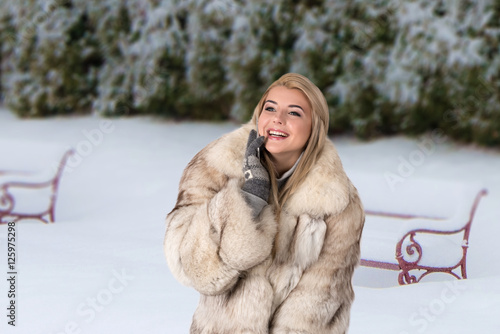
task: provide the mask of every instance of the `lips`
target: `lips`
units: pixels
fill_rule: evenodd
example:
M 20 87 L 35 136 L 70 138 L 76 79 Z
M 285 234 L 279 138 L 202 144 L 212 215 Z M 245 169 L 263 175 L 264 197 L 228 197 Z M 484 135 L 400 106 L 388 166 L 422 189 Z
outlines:
M 271 129 L 267 131 L 268 134 L 270 139 L 283 139 L 288 137 L 289 135 L 289 134 L 283 131 L 282 131 L 275 129 Z

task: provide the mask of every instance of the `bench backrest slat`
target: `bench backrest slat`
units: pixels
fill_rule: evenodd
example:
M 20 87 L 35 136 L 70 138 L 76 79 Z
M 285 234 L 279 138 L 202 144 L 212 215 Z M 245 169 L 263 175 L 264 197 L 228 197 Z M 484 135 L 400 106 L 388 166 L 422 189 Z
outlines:
M 357 189 L 366 211 L 421 217 L 425 218 L 446 219 L 454 218 L 467 223 L 476 197 L 483 188 L 481 184 L 476 183 L 460 182 L 426 178 L 410 177 L 399 183 L 391 185 L 386 179 L 383 173 L 379 174 L 361 173 L 347 173 Z
M 20 141 L 18 140 L 12 141 L 4 139 L 0 139 L 0 171 L 7 172 L 37 173 L 48 170 L 55 172 L 63 156 L 70 148 L 59 144 L 49 143 L 45 143 L 30 141 Z

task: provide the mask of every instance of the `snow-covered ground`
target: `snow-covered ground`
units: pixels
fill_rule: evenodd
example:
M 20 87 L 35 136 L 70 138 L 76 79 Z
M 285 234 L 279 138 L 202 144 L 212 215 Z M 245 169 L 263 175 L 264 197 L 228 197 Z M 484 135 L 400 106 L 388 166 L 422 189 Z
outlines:
M 169 272 L 163 253 L 164 218 L 176 201 L 178 182 L 183 169 L 193 155 L 210 141 L 236 128 L 235 124 L 175 123 L 150 118 L 104 119 L 89 117 L 76 117 L 41 120 L 19 120 L 7 111 L 0 109 L 0 140 L 30 139 L 42 143 L 56 142 L 76 148 L 79 159 L 63 176 L 57 208 L 55 224 L 25 222 L 17 224 L 17 301 L 16 328 L 7 324 L 8 302 L 6 277 L 0 283 L 0 333 L 54 334 L 65 333 L 161 333 L 176 334 L 188 333 L 191 318 L 198 301 L 198 293 L 177 283 Z M 416 285 L 397 286 L 397 273 L 361 267 L 356 271 L 354 279 L 356 299 L 352 309 L 350 333 L 497 333 L 500 329 L 500 266 L 497 239 L 500 235 L 500 152 L 455 144 L 449 141 L 435 140 L 431 150 L 423 152 L 419 140 L 396 136 L 363 143 L 349 136 L 333 137 L 347 172 L 397 173 L 402 162 L 418 155 L 422 158 L 406 177 L 430 177 L 454 180 L 483 181 L 490 193 L 480 203 L 472 228 L 468 261 L 469 280 L 459 281 L 447 276 L 436 275 Z M 7 277 L 6 226 L 0 226 L 0 266 Z M 13 156 L 0 156 L 0 163 L 6 159 L 17 159 Z

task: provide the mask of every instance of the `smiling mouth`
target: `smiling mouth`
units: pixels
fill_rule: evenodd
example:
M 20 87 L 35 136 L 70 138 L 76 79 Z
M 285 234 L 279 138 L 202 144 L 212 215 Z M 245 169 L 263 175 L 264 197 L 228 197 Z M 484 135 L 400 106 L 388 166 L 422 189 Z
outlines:
M 283 132 L 272 130 L 270 130 L 269 132 L 268 130 L 269 136 L 276 137 L 285 138 L 289 136 L 289 135 Z

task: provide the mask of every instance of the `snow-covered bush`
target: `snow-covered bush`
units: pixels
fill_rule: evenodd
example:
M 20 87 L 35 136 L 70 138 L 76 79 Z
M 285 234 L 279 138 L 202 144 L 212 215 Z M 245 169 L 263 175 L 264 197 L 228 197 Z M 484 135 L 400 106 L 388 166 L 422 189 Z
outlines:
M 186 75 L 191 96 L 195 103 L 191 106 L 195 109 L 199 109 L 200 117 L 205 118 L 228 118 L 233 102 L 233 91 L 226 81 L 227 72 L 225 65 L 227 51 L 228 39 L 232 32 L 234 18 L 240 9 L 233 0 L 188 0 L 183 2 L 188 15 L 187 22 L 187 32 L 188 44 L 186 56 L 186 65 L 187 71 Z
M 3 86 L 6 79 L 12 72 L 12 54 L 15 38 L 15 32 L 9 7 L 6 2 L 0 2 L 0 101 L 3 101 L 4 90 Z
M 125 16 L 130 21 L 129 30 L 121 30 L 115 38 L 116 47 L 110 47 L 115 51 L 112 55 L 107 54 L 105 63 L 100 73 L 99 96 L 94 106 L 97 112 L 109 115 L 124 115 L 136 113 L 145 113 L 175 116 L 182 114 L 182 101 L 187 99 L 188 92 L 185 77 L 186 70 L 184 62 L 186 51 L 186 35 L 183 27 L 185 14 L 180 7 L 180 1 L 155 1 L 149 2 L 131 0 L 110 20 L 121 22 Z M 102 43 L 109 48 L 108 42 Z
M 292 57 L 291 50 L 296 39 L 296 29 L 301 25 L 301 17 L 297 15 L 296 6 L 296 1 L 290 0 L 278 0 L 270 2 L 262 0 L 242 2 L 237 11 L 228 43 L 226 63 L 228 82 L 228 87 L 236 97 L 232 109 L 232 116 L 240 120 L 247 119 L 252 112 L 261 96 L 268 85 L 285 73 L 289 71 Z
M 97 96 L 93 104 L 93 110 L 100 114 L 119 115 L 127 115 L 137 112 L 134 106 L 132 96 L 132 88 L 133 84 L 132 67 L 125 62 L 125 57 L 130 47 L 132 26 L 131 11 L 137 10 L 136 15 L 140 16 L 143 12 L 141 8 L 137 8 L 135 2 L 115 0 L 117 1 L 105 1 L 93 0 L 88 3 L 87 10 L 91 21 L 94 25 L 98 48 L 100 54 L 102 58 L 103 63 L 98 73 Z
M 130 0 L 123 8 L 105 21 L 123 21 L 119 16 L 127 16 L 130 23 L 129 30 L 115 33 L 113 52 L 105 57 L 106 62 L 100 72 L 99 95 L 94 106 L 97 112 L 112 115 L 118 115 L 134 113 L 151 113 L 174 117 L 185 117 L 207 119 L 227 118 L 233 98 L 226 90 L 224 63 L 224 46 L 231 27 L 231 2 L 209 1 L 158 1 L 154 3 Z M 97 29 L 109 34 L 110 28 Z M 109 47 L 109 41 L 103 40 L 103 44 Z
M 15 68 L 16 72 L 9 83 L 9 91 L 6 97 L 7 105 L 21 116 L 43 116 L 57 114 L 67 114 L 89 111 L 95 94 L 97 68 L 101 60 L 98 53 L 92 28 L 89 24 L 87 13 L 71 1 L 45 1 L 25 0 L 12 4 L 14 14 L 16 31 Z
M 394 112 L 401 115 L 401 126 L 399 130 L 408 133 L 420 133 L 432 128 L 441 128 L 448 134 L 457 138 L 487 143 L 482 137 L 487 129 L 493 114 L 499 114 L 499 96 L 492 76 L 487 76 L 487 67 L 495 53 L 498 58 L 498 47 L 492 48 L 491 41 L 495 40 L 498 46 L 498 27 L 493 27 L 495 1 L 444 1 L 420 0 L 419 1 L 401 2 L 395 14 L 398 21 L 396 42 L 392 48 L 386 73 L 387 79 L 382 89 L 396 105 Z M 500 137 L 495 141 L 500 144 Z
M 500 1 L 484 0 L 478 2 L 421 0 L 403 1 L 382 0 L 370 2 L 326 0 L 303 12 L 303 24 L 293 49 L 294 57 L 291 70 L 306 74 L 323 89 L 331 108 L 331 125 L 333 130 L 343 131 L 351 129 L 358 135 L 366 138 L 384 134 L 403 132 L 409 134 L 418 134 L 438 127 L 449 135 L 462 140 L 479 142 L 492 145 L 500 143 L 499 133 L 500 102 L 499 95 L 499 22 Z
M 390 1 L 381 0 L 368 2 L 360 0 L 350 1 L 325 0 L 310 8 L 302 8 L 301 15 L 303 21 L 298 30 L 298 37 L 293 50 L 293 62 L 291 70 L 305 74 L 323 90 L 330 107 L 330 123 L 333 131 L 343 131 L 352 127 L 359 136 L 370 136 L 375 128 L 391 126 L 385 123 L 387 110 L 390 109 L 390 102 L 377 90 L 384 81 L 384 72 L 387 65 L 387 57 L 395 36 L 394 14 L 394 4 Z
M 92 111 L 105 115 L 155 114 L 178 118 L 219 119 L 232 118 L 241 121 L 247 120 L 261 95 L 270 83 L 286 72 L 296 72 L 306 75 L 322 89 L 330 106 L 331 129 L 335 132 L 351 131 L 364 138 L 393 133 L 417 134 L 437 128 L 454 138 L 491 145 L 500 145 L 500 0 L 276 0 L 271 2 L 262 0 L 20 0 L 15 2 L 0 1 L 1 88 L 8 105 L 20 115 L 31 116 Z M 15 43 L 6 43 L 6 37 L 14 36 Z
M 185 57 L 187 50 L 186 24 L 187 12 L 183 9 L 182 0 L 171 1 L 161 0 L 147 9 L 140 11 L 141 17 L 132 16 L 132 38 L 129 48 L 125 50 L 124 64 L 128 73 L 131 77 L 131 90 L 133 105 L 139 112 L 144 113 L 158 114 L 173 117 L 180 117 L 190 113 L 186 106 L 190 101 L 188 86 L 186 80 L 186 68 Z M 145 6 L 144 2 L 137 1 L 136 6 Z

